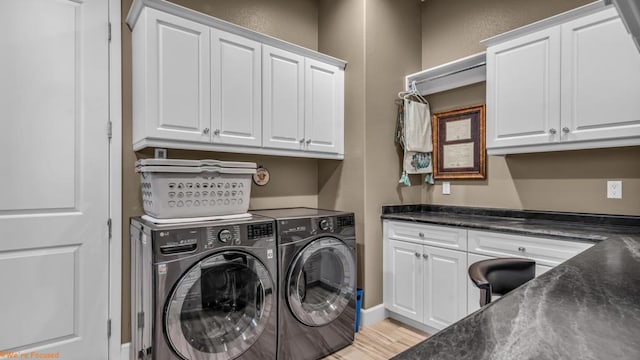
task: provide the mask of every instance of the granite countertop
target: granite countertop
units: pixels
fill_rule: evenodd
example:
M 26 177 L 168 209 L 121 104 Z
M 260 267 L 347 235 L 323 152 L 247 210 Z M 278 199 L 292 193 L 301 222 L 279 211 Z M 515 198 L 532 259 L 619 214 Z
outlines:
M 541 236 L 551 238 L 596 241 L 596 245 L 547 272 L 395 357 L 400 360 L 413 359 L 640 359 L 640 251 L 640 217 L 519 211 L 424 205 L 384 207 L 382 218 Z

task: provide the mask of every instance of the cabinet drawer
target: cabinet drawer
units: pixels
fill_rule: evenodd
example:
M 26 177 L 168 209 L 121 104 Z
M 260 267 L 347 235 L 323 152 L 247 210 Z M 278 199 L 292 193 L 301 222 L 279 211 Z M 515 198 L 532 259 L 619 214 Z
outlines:
M 386 238 L 405 241 L 409 241 L 417 243 L 459 250 L 467 251 L 467 230 L 459 228 L 421 224 L 401 221 L 394 221 L 384 220 Z
M 594 245 L 593 243 L 565 240 L 546 239 L 537 237 L 524 236 L 491 232 L 468 230 L 468 252 L 486 255 L 494 257 L 526 257 L 534 260 L 542 265 L 551 266 L 555 266 L 563 262 Z

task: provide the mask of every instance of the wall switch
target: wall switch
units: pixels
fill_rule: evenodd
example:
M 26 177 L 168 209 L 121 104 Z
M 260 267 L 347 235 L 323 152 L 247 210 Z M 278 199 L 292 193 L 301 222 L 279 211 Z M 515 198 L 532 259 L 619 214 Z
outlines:
M 442 185 L 442 194 L 447 195 L 451 194 L 450 182 L 443 182 Z
M 612 199 L 622 199 L 622 181 L 607 181 L 607 198 Z

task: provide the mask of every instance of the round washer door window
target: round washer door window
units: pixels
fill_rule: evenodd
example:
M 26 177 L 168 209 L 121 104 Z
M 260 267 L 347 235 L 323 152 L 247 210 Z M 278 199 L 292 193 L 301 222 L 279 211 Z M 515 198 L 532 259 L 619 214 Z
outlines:
M 301 250 L 292 263 L 287 278 L 287 297 L 290 310 L 299 321 L 309 326 L 323 326 L 336 319 L 345 309 L 354 295 L 355 289 L 355 262 L 351 250 L 341 241 L 335 238 L 326 237 L 315 240 Z
M 265 329 L 265 325 L 275 307 L 272 281 L 268 271 L 262 263 L 252 255 L 237 251 L 225 251 L 205 258 L 190 269 L 181 279 L 175 287 L 169 298 L 165 315 L 165 328 L 167 337 L 174 350 L 183 358 L 195 360 L 206 359 L 233 359 L 251 347 Z

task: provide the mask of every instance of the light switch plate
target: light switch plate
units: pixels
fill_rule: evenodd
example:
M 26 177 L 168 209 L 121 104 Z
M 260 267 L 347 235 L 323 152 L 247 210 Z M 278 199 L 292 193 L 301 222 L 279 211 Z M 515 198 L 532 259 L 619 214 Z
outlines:
M 622 181 L 607 181 L 607 198 L 610 199 L 622 199 Z
M 449 195 L 451 193 L 450 182 L 443 182 L 442 185 L 442 193 L 445 195 Z

